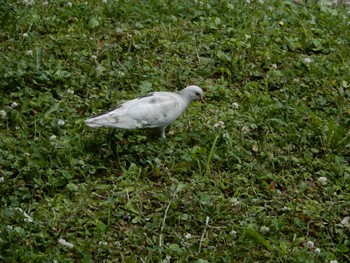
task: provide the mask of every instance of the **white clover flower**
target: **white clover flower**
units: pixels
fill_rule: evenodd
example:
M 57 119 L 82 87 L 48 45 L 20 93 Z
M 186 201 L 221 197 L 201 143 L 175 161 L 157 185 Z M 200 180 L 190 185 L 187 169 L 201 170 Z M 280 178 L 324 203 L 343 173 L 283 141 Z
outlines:
M 6 111 L 2 110 L 0 110 L 0 117 L 1 119 L 5 119 L 7 115 Z
M 126 74 L 122 71 L 118 71 L 117 74 L 119 77 L 124 77 L 125 75 Z
M 186 233 L 185 237 L 186 239 L 190 239 L 192 235 L 190 233 Z
M 25 217 L 24 221 L 27 222 L 31 222 L 29 223 L 33 222 L 33 220 L 31 216 L 30 216 L 19 207 L 15 207 L 14 210 L 18 211 L 23 214 L 24 218 Z
M 291 209 L 290 208 L 285 206 L 285 207 L 282 208 L 281 211 L 286 212 L 290 211 Z
M 92 55 L 91 58 L 92 60 L 96 60 L 97 58 L 97 56 L 96 55 Z
M 26 6 L 31 6 L 35 4 L 34 0 L 23 0 L 23 4 L 28 5 Z
M 239 104 L 235 102 L 231 104 L 231 105 L 233 109 L 238 109 L 239 108 Z
M 231 206 L 234 207 L 232 206 L 237 206 L 241 203 L 240 202 L 237 198 L 233 197 L 230 199 Z
M 232 236 L 236 236 L 237 234 L 238 233 L 234 230 L 231 230 L 230 233 Z
M 72 3 L 71 2 L 67 2 L 67 6 L 70 7 L 72 7 Z
M 224 129 L 225 127 L 225 125 L 223 121 L 220 121 L 216 123 L 212 126 L 215 128 L 219 128 Z
M 309 58 L 305 58 L 304 61 L 304 63 L 309 64 L 313 61 Z
M 74 90 L 68 89 L 67 92 L 68 94 L 73 95 L 74 94 Z
M 277 64 L 272 64 L 271 67 L 274 71 L 275 70 L 277 69 Z
M 260 228 L 260 232 L 263 233 L 268 233 L 270 231 L 269 227 L 265 226 L 261 226 Z
M 52 141 L 56 140 L 57 136 L 55 135 L 51 135 L 49 139 L 51 141 Z
M 336 260 L 331 260 L 330 263 L 338 263 L 338 261 Z
M 29 56 L 32 56 L 33 55 L 33 51 L 32 50 L 28 50 L 28 52 L 27 50 L 25 54 Z
M 249 127 L 245 126 L 242 127 L 242 132 L 244 133 L 248 133 L 250 131 Z
M 308 247 L 309 249 L 314 248 L 314 242 L 310 241 L 307 241 L 306 245 L 307 249 Z
M 59 238 L 58 243 L 62 245 L 63 246 L 67 247 L 68 248 L 73 248 L 74 246 L 72 243 L 68 242 L 64 239 L 63 238 Z
M 21 35 L 25 38 L 28 38 L 29 34 L 28 36 L 28 33 L 24 33 Z
M 2 183 L 6 180 L 5 179 L 4 177 L 0 177 L 0 183 Z
M 19 104 L 16 102 L 12 102 L 11 105 L 12 108 L 14 108 L 18 107 Z
M 319 177 L 318 180 L 318 182 L 322 184 L 323 185 L 327 185 L 327 178 L 325 177 Z
M 343 218 L 340 223 L 342 225 L 345 227 L 346 227 L 350 226 L 349 224 L 350 218 L 348 215 L 347 217 Z
M 58 120 L 57 124 L 60 126 L 61 126 L 65 125 L 65 121 L 63 120 Z
M 228 9 L 233 10 L 234 8 L 234 6 L 232 4 L 228 3 L 227 6 Z
M 319 248 L 315 248 L 314 252 L 317 254 L 320 254 L 321 253 L 321 249 Z

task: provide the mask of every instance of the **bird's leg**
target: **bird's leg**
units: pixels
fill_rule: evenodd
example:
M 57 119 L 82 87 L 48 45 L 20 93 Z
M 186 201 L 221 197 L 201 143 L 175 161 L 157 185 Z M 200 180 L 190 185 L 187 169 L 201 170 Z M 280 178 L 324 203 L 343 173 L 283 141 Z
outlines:
M 164 139 L 166 138 L 165 134 L 165 130 L 167 126 L 163 126 L 165 127 L 161 127 L 160 130 L 160 136 L 163 140 Z

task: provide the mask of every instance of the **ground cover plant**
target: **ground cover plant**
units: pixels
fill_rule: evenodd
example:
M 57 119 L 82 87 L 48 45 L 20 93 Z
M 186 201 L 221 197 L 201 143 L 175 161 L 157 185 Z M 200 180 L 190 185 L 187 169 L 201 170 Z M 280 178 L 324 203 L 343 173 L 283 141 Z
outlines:
M 350 192 L 350 134 L 349 78 L 350 56 L 349 13 L 345 6 L 335 6 L 317 1 L 141 1 L 104 0 L 72 1 L 8 0 L 0 3 L 0 90 L 0 261 L 7 262 L 344 262 L 350 261 Z M 144 131 L 126 132 L 107 128 L 93 130 L 83 124 L 85 118 L 113 107 L 121 102 L 152 91 L 175 91 L 191 84 L 201 86 L 205 93 L 205 103 L 196 102 L 168 128 L 166 140 L 154 140 Z

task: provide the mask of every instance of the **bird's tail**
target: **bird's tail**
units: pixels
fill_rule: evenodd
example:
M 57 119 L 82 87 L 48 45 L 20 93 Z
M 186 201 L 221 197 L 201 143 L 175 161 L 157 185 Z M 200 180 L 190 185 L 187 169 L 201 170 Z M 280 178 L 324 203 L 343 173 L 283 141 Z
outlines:
M 101 124 L 98 120 L 98 117 L 95 117 L 87 119 L 84 121 L 87 126 L 94 128 L 96 128 L 104 126 L 105 125 Z

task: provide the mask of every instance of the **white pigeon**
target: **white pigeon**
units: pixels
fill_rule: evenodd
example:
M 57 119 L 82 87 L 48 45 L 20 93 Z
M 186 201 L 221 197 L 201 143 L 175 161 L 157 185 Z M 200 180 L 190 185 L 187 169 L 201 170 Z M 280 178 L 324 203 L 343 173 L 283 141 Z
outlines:
M 203 92 L 200 87 L 191 85 L 183 89 L 177 93 L 169 92 L 154 92 L 126 102 L 122 104 L 113 110 L 85 120 L 85 123 L 90 127 L 96 128 L 97 127 L 106 126 L 127 129 L 158 128 L 161 138 L 165 138 L 165 131 L 166 127 L 183 113 L 193 100 L 203 100 Z

